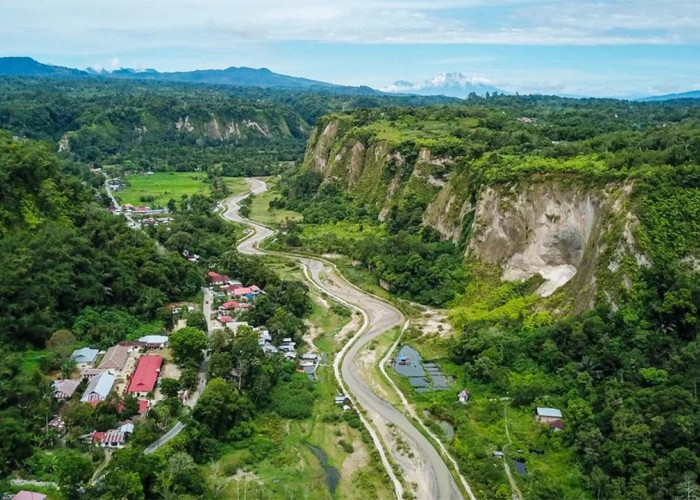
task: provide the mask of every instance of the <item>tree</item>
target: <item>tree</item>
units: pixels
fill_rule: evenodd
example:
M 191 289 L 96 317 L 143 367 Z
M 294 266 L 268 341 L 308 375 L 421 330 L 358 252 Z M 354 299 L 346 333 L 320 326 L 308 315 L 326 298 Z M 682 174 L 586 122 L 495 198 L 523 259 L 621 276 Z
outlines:
M 194 409 L 193 415 L 195 420 L 208 427 L 213 434 L 221 439 L 237 422 L 249 419 L 251 407 L 247 399 L 238 395 L 231 385 L 221 378 L 214 378 L 208 382 Z
M 213 352 L 209 365 L 209 378 L 230 378 L 233 366 L 232 361 L 231 354 L 227 352 Z
M 158 476 L 160 484 L 159 489 L 165 498 L 169 498 L 173 495 L 191 494 L 201 496 L 204 492 L 205 481 L 201 470 L 194 462 L 193 458 L 185 452 L 177 452 L 170 456 L 167 466 Z
M 62 358 L 67 358 L 73 350 L 77 342 L 76 338 L 70 331 L 63 329 L 54 332 L 46 343 L 46 348 L 58 354 Z
M 163 394 L 164 395 L 169 398 L 173 397 L 177 397 L 178 393 L 180 389 L 180 381 L 170 378 L 162 378 L 159 383 L 160 389 Z
M 188 314 L 186 318 L 187 322 L 187 327 L 196 328 L 206 332 L 208 328 L 208 325 L 206 319 L 201 311 L 195 311 Z
M 72 373 L 76 370 L 77 364 L 75 360 L 71 359 L 67 359 L 60 365 L 61 376 L 64 378 L 71 378 Z
M 107 475 L 104 481 L 104 488 L 100 497 L 109 500 L 143 500 L 145 496 L 142 483 L 138 473 L 129 471 L 117 470 L 112 470 Z
M 128 394 L 124 399 L 123 406 L 121 414 L 121 418 L 127 419 L 133 416 L 138 414 L 139 410 L 139 404 L 138 399 L 131 394 Z
M 208 342 L 206 334 L 201 330 L 190 327 L 186 327 L 172 333 L 169 340 L 172 351 L 176 361 L 182 365 L 188 362 L 200 363 L 204 356 L 203 351 L 208 347 Z
M 93 466 L 90 459 L 77 451 L 71 450 L 66 450 L 61 454 L 61 458 L 58 463 L 57 472 L 57 478 L 60 489 L 70 497 L 73 498 L 80 496 L 80 491 L 91 477 L 93 472 Z

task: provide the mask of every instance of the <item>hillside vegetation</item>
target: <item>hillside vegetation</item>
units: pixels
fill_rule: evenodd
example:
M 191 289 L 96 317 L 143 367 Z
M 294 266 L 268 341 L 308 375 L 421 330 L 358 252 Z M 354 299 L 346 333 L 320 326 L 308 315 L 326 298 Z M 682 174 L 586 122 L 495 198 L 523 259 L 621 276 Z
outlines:
M 592 498 L 675 498 L 681 488 L 697 481 L 700 451 L 695 423 L 700 417 L 696 392 L 700 291 L 700 212 L 700 105 L 689 103 L 646 104 L 615 101 L 501 96 L 489 99 L 472 99 L 461 105 L 422 108 L 363 110 L 324 117 L 311 135 L 303 166 L 281 186 L 281 197 L 271 205 L 303 213 L 303 224 L 291 225 L 283 244 L 315 250 L 347 253 L 376 282 L 396 295 L 429 304 L 445 305 L 458 334 L 455 338 L 430 340 L 415 333 L 416 345 L 446 365 L 477 399 L 466 410 L 441 395 L 413 395 L 420 404 L 457 428 L 451 447 L 483 498 L 509 498 L 508 482 L 491 453 L 509 443 L 502 434 L 504 406 L 487 402 L 510 394 L 512 418 L 517 424 L 507 456 L 532 462 L 533 473 L 516 479 L 527 498 L 580 498 L 584 493 Z M 561 407 L 567 426 L 558 434 L 532 423 L 527 431 L 521 424 L 531 421 L 535 406 Z M 349 221 L 374 228 L 352 238 L 307 237 L 340 228 Z M 528 449 L 546 453 L 542 458 L 528 456 Z M 556 457 L 567 462 L 543 466 Z M 565 447 L 571 455 L 556 454 Z
M 224 175 L 260 175 L 279 171 L 279 162 L 300 160 L 309 133 L 319 117 L 329 112 L 363 106 L 372 107 L 390 102 L 391 97 L 334 94 L 322 92 L 261 89 L 252 87 L 211 86 L 180 83 L 110 79 L 83 76 L 77 79 L 5 78 L 0 81 L 0 128 L 11 131 L 16 136 L 48 141 L 60 152 L 78 165 L 100 166 L 117 164 L 126 170 L 181 171 L 205 170 L 213 164 L 221 164 Z M 407 97 L 394 100 L 399 105 L 418 105 L 446 100 L 445 98 Z

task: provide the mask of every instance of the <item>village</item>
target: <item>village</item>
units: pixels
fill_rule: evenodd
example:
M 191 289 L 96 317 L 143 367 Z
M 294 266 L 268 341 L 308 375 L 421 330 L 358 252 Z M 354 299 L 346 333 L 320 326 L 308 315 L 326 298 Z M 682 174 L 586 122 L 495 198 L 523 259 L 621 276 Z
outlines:
M 82 441 L 107 449 L 116 449 L 124 447 L 134 430 L 134 421 L 144 417 L 158 402 L 165 399 L 158 384 L 161 378 L 180 379 L 180 369 L 171 359 L 169 348 L 169 334 L 151 334 L 129 341 L 122 341 L 104 350 L 88 346 L 75 349 L 69 359 L 76 366 L 70 377 L 53 380 L 53 396 L 60 404 L 72 400 L 95 407 L 104 401 L 116 399 L 118 411 L 122 413 L 127 398 L 135 398 L 138 404 L 136 415 L 121 422 L 117 427 L 103 431 L 94 430 L 81 436 Z M 240 320 L 240 315 L 254 307 L 256 297 L 265 293 L 258 285 L 243 286 L 241 282 L 211 271 L 206 274 L 208 291 L 214 299 L 211 305 L 206 298 L 202 309 L 208 313 L 208 334 L 216 330 L 227 329 L 235 333 L 241 326 L 249 326 L 248 322 Z M 321 359 L 317 353 L 298 354 L 295 340 L 287 336 L 275 345 L 268 330 L 263 327 L 253 328 L 257 335 L 260 348 L 264 354 L 279 357 L 280 361 L 297 363 L 297 371 L 305 373 L 310 380 L 314 380 Z M 47 430 L 53 430 L 62 435 L 66 433 L 66 425 L 60 410 L 47 424 Z M 196 401 L 200 387 L 192 392 L 183 389 L 178 392 L 178 398 L 182 404 L 192 407 Z M 172 311 L 177 329 L 186 325 L 182 306 L 174 305 Z M 193 312 L 195 307 L 190 305 L 183 309 L 187 312 Z

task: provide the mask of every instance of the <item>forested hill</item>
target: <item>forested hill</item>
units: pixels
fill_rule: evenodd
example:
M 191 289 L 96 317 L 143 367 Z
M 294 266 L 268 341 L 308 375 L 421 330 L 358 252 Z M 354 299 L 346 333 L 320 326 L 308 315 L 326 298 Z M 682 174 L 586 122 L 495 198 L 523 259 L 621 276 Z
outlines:
M 144 80 L 177 83 L 211 84 L 244 87 L 256 87 L 267 89 L 321 90 L 332 93 L 350 95 L 375 95 L 381 93 L 366 86 L 356 87 L 337 85 L 325 82 L 280 74 L 265 68 L 231 67 L 224 69 L 207 69 L 172 72 L 160 72 L 154 69 L 140 70 L 125 68 L 111 71 L 87 69 L 83 70 L 41 63 L 29 57 L 0 57 L 0 76 L 41 77 L 70 79 L 94 77 L 106 79 L 119 79 Z
M 537 293 L 548 297 L 566 285 L 576 311 L 590 309 L 599 299 L 615 302 L 620 284 L 629 277 L 628 259 L 640 264 L 661 259 L 695 258 L 700 247 L 690 235 L 697 235 L 695 207 L 687 202 L 697 199 L 696 183 L 700 161 L 700 104 L 666 103 L 634 103 L 623 101 L 500 96 L 488 99 L 477 98 L 457 105 L 411 109 L 390 108 L 349 112 L 324 117 L 311 135 L 299 181 L 287 188 L 286 205 L 304 211 L 305 217 L 341 220 L 360 216 L 384 223 L 391 232 L 419 233 L 425 227 L 456 247 L 464 257 L 498 267 L 509 282 L 539 276 L 544 280 Z M 406 282 L 395 269 L 373 266 L 385 282 Z M 316 210 L 323 199 L 344 192 L 349 204 L 331 202 Z M 657 191 L 667 189 L 665 199 L 657 199 Z
M 361 107 L 375 107 L 392 102 L 399 106 L 441 102 L 444 98 L 414 97 L 355 96 L 316 91 L 274 91 L 255 88 L 110 80 L 88 77 L 79 79 L 45 78 L 28 79 L 6 77 L 0 80 L 0 126 L 17 136 L 50 141 L 56 150 L 76 162 L 93 166 L 116 163 L 125 169 L 191 171 L 219 163 L 225 175 L 258 175 L 276 170 L 280 162 L 300 159 L 309 133 L 319 117 L 330 112 Z
M 497 477 L 502 464 L 491 456 L 497 444 L 507 442 L 502 433 L 504 406 L 491 402 L 507 399 L 509 421 L 531 420 L 537 406 L 562 409 L 565 431 L 556 434 L 544 428 L 528 436 L 511 426 L 508 452 L 538 469 L 516 479 L 526 498 L 669 499 L 695 495 L 700 459 L 700 406 L 697 394 L 700 356 L 700 102 L 636 103 L 607 100 L 572 100 L 543 97 L 499 97 L 473 100 L 460 105 L 410 109 L 361 110 L 324 117 L 312 133 L 303 166 L 284 183 L 282 195 L 273 205 L 303 212 L 304 225 L 290 226 L 286 245 L 347 254 L 371 284 L 384 286 L 397 296 L 446 307 L 457 334 L 452 340 L 416 332 L 411 341 L 425 347 L 432 359 L 453 363 L 464 385 L 482 398 L 463 407 L 444 397 L 416 396 L 426 409 L 457 426 L 452 449 L 480 498 L 510 498 L 505 477 Z M 355 222 L 353 238 L 343 237 L 349 230 L 348 220 Z M 571 459 L 557 462 L 561 450 Z M 305 236 L 310 226 L 316 239 Z
M 86 307 L 119 306 L 136 315 L 153 316 L 166 302 L 194 295 L 202 281 L 199 273 L 176 254 L 161 255 L 156 250 L 154 242 L 143 233 L 129 229 L 123 219 L 111 216 L 93 201 L 93 194 L 77 180 L 61 174 L 55 154 L 44 145 L 31 141 L 13 139 L 9 133 L 0 130 L 0 351 L 5 343 L 13 348 L 30 345 L 43 346 L 50 333 L 60 328 L 70 327 L 76 315 Z

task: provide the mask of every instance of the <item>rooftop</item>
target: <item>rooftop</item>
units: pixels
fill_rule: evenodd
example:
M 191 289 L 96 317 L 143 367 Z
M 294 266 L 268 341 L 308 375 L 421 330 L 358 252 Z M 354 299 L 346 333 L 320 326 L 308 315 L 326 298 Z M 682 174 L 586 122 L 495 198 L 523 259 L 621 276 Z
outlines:
M 109 348 L 98 366 L 101 369 L 111 369 L 122 370 L 124 367 L 127 361 L 129 353 L 129 347 L 121 345 L 117 345 Z
M 97 375 L 91 379 L 85 392 L 81 398 L 81 402 L 88 402 L 98 400 L 104 400 L 109 394 L 115 382 L 115 377 L 108 373 L 104 372 Z
M 86 347 L 84 348 L 74 350 L 72 354 L 70 359 L 74 360 L 77 363 L 93 363 L 97 356 L 100 350 L 93 348 Z
M 543 407 L 537 407 L 536 411 L 538 416 L 554 418 L 562 418 L 562 414 L 559 409 Z
M 133 375 L 130 383 L 127 392 L 149 392 L 153 390 L 155 386 L 163 360 L 162 356 L 151 355 L 140 358 L 138 365 Z

